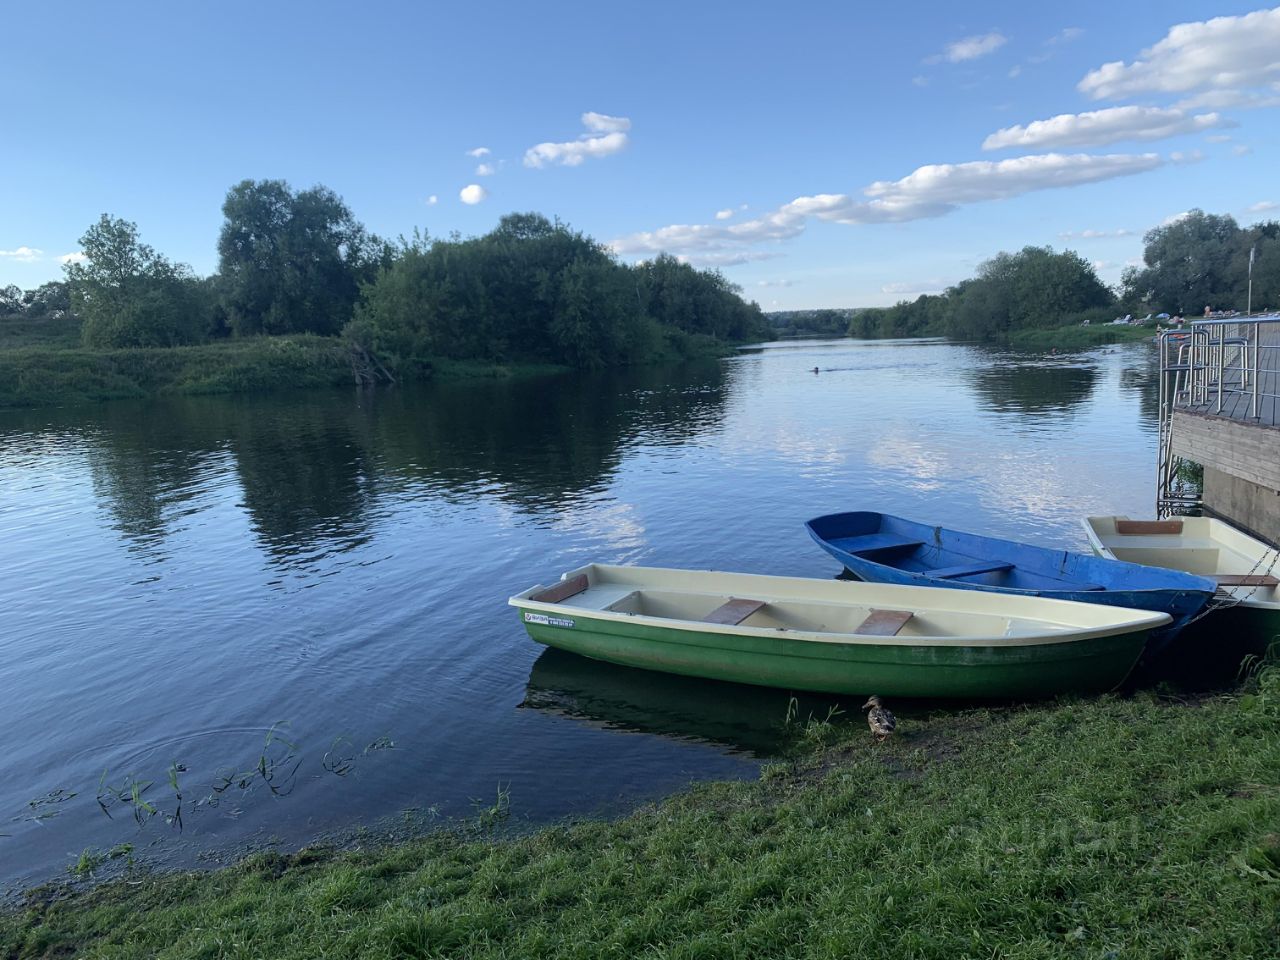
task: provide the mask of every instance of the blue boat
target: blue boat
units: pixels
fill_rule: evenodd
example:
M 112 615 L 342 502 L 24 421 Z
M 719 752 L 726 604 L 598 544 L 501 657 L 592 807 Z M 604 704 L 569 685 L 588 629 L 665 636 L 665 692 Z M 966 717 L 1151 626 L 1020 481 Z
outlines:
M 1165 646 L 1190 619 L 1202 610 L 1218 588 L 1213 580 L 1181 572 L 967 533 L 921 523 L 877 512 L 863 511 L 825 515 L 805 522 L 806 528 L 815 541 L 860 579 L 873 582 L 936 586 L 1020 594 L 1165 612 L 1173 618 L 1173 623 L 1153 639 L 1153 652 Z

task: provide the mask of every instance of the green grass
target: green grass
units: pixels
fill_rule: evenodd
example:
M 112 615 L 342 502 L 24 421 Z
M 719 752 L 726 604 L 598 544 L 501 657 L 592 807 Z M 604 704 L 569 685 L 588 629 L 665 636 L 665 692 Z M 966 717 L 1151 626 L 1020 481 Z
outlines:
M 0 956 L 126 958 L 656 957 L 1123 958 L 1275 957 L 1280 931 L 1280 680 L 1273 668 L 1253 693 L 1184 704 L 1146 694 L 1019 708 L 944 712 L 901 722 L 897 736 L 878 748 L 858 726 L 810 723 L 803 760 L 767 766 L 760 782 L 704 785 L 617 822 L 582 822 L 511 839 L 458 830 L 383 848 L 259 856 L 216 874 L 151 875 L 139 871 L 89 890 L 36 890 L 25 907 L 0 917 Z
M 24 315 L 14 316 L 0 316 L 0 350 L 10 350 L 30 347 L 73 348 L 80 344 L 80 320 L 68 314 L 61 317 L 49 317 L 31 318 Z
M 99 350 L 37 347 L 0 351 L 0 407 L 38 406 L 173 394 L 198 394 L 277 390 L 353 383 L 349 354 L 339 339 L 302 335 L 225 341 L 188 347 Z
M 1112 325 L 1108 324 L 1081 326 L 1077 324 L 1058 328 L 1021 330 L 1009 335 L 1009 345 L 1017 348 L 1045 350 L 1053 349 L 1064 350 L 1084 349 L 1105 344 L 1136 342 L 1150 339 L 1155 336 L 1155 326 Z
M 348 345 L 339 338 L 306 335 L 257 337 L 170 348 L 88 349 L 77 346 L 77 334 L 55 324 L 34 335 L 19 323 L 0 320 L 0 408 L 62 405 L 177 394 L 241 393 L 353 385 L 354 379 Z M 497 378 L 566 372 L 569 368 L 556 365 L 433 358 L 401 364 L 397 376 L 403 380 Z M 709 338 L 676 333 L 668 336 L 650 362 L 732 354 L 734 346 Z

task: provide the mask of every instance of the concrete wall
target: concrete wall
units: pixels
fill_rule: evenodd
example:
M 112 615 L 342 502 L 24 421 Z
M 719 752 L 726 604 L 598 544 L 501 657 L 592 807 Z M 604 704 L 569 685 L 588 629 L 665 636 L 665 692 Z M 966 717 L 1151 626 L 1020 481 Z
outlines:
M 1179 411 L 1175 413 L 1172 434 L 1174 454 L 1204 465 L 1204 505 L 1207 510 L 1273 543 L 1280 542 L 1280 429 Z
M 1220 517 L 1274 544 L 1280 544 L 1280 492 L 1257 485 L 1206 465 L 1204 473 L 1204 504 L 1206 512 Z

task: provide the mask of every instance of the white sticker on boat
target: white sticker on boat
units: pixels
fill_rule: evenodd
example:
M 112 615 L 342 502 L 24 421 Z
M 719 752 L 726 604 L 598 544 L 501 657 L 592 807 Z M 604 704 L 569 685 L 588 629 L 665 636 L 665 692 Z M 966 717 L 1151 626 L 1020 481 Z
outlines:
M 569 618 L 549 616 L 544 614 L 524 612 L 524 620 L 529 623 L 559 627 L 573 628 L 575 625 L 575 621 Z

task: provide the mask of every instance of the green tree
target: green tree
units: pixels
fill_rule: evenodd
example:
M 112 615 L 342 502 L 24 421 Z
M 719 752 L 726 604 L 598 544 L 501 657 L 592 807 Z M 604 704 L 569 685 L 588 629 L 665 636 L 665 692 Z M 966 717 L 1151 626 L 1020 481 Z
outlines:
M 1236 249 L 1228 266 L 1233 280 L 1233 291 L 1230 306 L 1243 310 L 1250 304 L 1249 291 L 1249 263 L 1251 251 L 1253 256 L 1251 307 L 1254 311 L 1273 310 L 1280 306 L 1280 222 L 1266 221 L 1241 230 Z
M 0 288 L 0 316 L 11 315 L 20 315 L 25 311 L 25 305 L 22 290 L 14 284 Z
M 1127 272 L 1122 281 L 1126 301 L 1145 304 L 1149 309 L 1198 316 L 1206 305 L 1220 310 L 1235 306 L 1241 233 L 1234 217 L 1209 214 L 1195 208 L 1179 219 L 1152 229 L 1144 237 L 1144 268 Z
M 337 194 L 322 185 L 295 193 L 284 180 L 244 181 L 230 188 L 222 208 L 225 219 L 218 238 L 219 272 L 228 325 L 237 334 L 316 332 L 335 335 L 351 317 L 361 282 L 370 280 L 389 255 L 388 245 L 369 235 Z
M 587 368 L 650 360 L 664 350 L 664 339 L 681 341 L 684 333 L 743 340 L 767 328 L 757 305 L 747 304 L 720 274 L 700 272 L 667 256 L 635 267 L 622 266 L 601 243 L 535 213 L 504 216 L 494 231 L 477 238 L 430 241 L 422 235 L 401 243 L 395 255 L 364 288 L 354 319 L 345 332 L 359 347 L 395 364 L 437 357 L 502 361 L 515 360 L 558 363 Z
M 172 263 L 140 240 L 136 224 L 104 214 L 79 240 L 86 260 L 64 266 L 74 311 L 83 318 L 82 337 L 85 344 L 93 347 L 172 346 L 197 340 L 203 324 L 203 306 L 199 297 L 198 282 L 187 266 Z
M 23 294 L 24 311 L 31 317 L 59 317 L 70 312 L 72 307 L 69 283 L 65 281 L 49 281 Z

